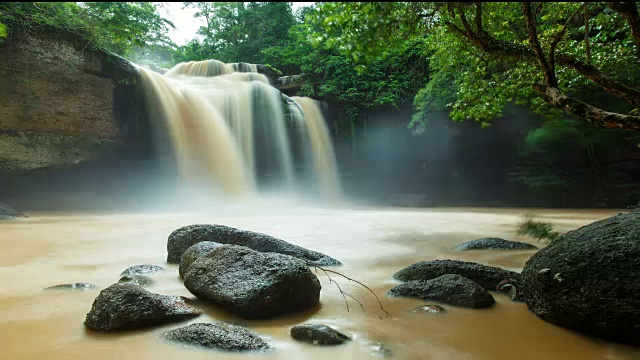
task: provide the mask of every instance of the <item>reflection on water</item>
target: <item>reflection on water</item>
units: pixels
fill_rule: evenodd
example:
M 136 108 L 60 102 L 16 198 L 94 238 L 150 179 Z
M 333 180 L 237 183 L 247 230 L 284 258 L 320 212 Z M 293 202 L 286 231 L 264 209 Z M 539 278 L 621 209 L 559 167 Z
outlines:
M 525 359 L 639 359 L 640 350 L 588 338 L 541 321 L 528 311 L 524 304 L 511 302 L 506 296 L 495 293 L 496 306 L 486 310 L 461 309 L 442 304 L 449 312 L 441 316 L 409 313 L 411 309 L 427 303 L 423 301 L 387 297 L 385 293 L 399 282 L 391 279 L 394 272 L 416 261 L 448 258 L 481 262 L 519 271 L 534 251 L 478 251 L 454 253 L 449 250 L 454 244 L 480 237 L 495 236 L 526 242 L 514 234 L 524 209 L 435 209 L 423 210 L 383 209 L 308 209 L 279 207 L 223 210 L 197 214 L 127 215 L 31 214 L 27 220 L 0 223 L 0 283 L 0 346 L 3 359 L 226 359 L 379 359 L 382 353 L 372 352 L 378 342 L 390 350 L 393 359 L 471 359 L 476 360 Z M 349 300 L 349 313 L 339 292 L 323 273 L 317 272 L 322 285 L 321 307 L 310 312 L 267 321 L 246 321 L 196 299 L 183 287 L 177 273 L 177 266 L 165 264 L 167 235 L 176 228 L 190 223 L 216 223 L 267 233 L 340 259 L 345 265 L 337 270 L 366 284 L 378 295 L 391 318 L 384 316 L 375 298 L 366 289 L 332 275 L 345 291 L 358 298 L 363 304 L 364 312 L 356 302 Z M 148 290 L 157 293 L 190 297 L 205 315 L 186 322 L 147 330 L 115 334 L 96 334 L 86 331 L 82 323 L 98 291 L 116 282 L 124 269 L 135 264 L 156 264 L 166 266 L 167 270 L 152 277 L 158 281 Z M 276 350 L 268 354 L 229 354 L 185 348 L 164 342 L 158 337 L 162 332 L 191 322 L 224 321 L 242 324 L 264 337 Z M 325 323 L 351 336 L 355 340 L 343 346 L 321 348 L 293 341 L 288 333 L 291 326 L 309 321 Z M 557 224 L 560 231 L 565 231 L 611 215 L 615 211 L 582 211 L 536 210 L 535 214 Z M 87 281 L 99 286 L 99 290 L 82 292 L 42 291 L 46 286 Z

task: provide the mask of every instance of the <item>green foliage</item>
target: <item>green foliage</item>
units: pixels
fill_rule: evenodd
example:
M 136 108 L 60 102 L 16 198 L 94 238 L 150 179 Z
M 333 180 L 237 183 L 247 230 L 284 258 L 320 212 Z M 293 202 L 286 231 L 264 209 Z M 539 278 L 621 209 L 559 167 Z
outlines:
M 122 55 L 128 55 L 136 47 L 143 47 L 160 44 L 171 45 L 170 40 L 165 36 L 169 27 L 174 27 L 172 23 L 160 16 L 154 3 L 134 2 L 90 2 L 84 3 L 62 2 L 28 2 L 24 3 L 14 2 L 0 3 L 0 22 L 6 24 L 9 31 L 24 29 L 28 30 L 41 29 L 52 29 L 61 30 L 78 35 L 90 42 L 93 47 L 107 50 Z
M 540 114 L 558 114 L 532 88 L 532 83 L 541 83 L 543 76 L 540 66 L 533 56 L 505 56 L 501 49 L 521 49 L 531 51 L 521 3 L 507 2 L 445 3 L 432 2 L 412 3 L 406 2 L 358 3 L 335 2 L 319 4 L 317 11 L 309 16 L 317 28 L 311 36 L 314 42 L 325 47 L 337 49 L 368 67 L 382 53 L 409 39 L 422 39 L 425 44 L 425 55 L 430 58 L 430 79 L 414 99 L 415 113 L 412 125 L 422 124 L 433 110 L 448 110 L 453 121 L 461 121 L 469 119 L 484 123 L 501 116 L 506 105 L 512 103 L 529 106 Z M 636 85 L 640 79 L 640 68 L 632 34 L 624 19 L 602 3 L 556 3 L 535 3 L 538 36 L 544 52 L 548 53 L 553 40 L 566 24 L 568 31 L 558 43 L 556 53 L 591 63 L 614 79 Z M 608 106 L 612 97 L 598 103 L 594 98 L 603 92 L 587 78 L 573 70 L 556 64 L 556 73 L 561 90 L 589 103 Z M 473 32 L 492 41 L 493 50 L 487 51 L 464 36 L 465 32 Z M 586 55 L 583 14 L 586 8 L 590 15 L 590 56 Z M 612 111 L 629 112 L 629 105 Z M 477 11 L 481 14 L 481 23 L 475 22 Z
M 557 239 L 560 235 L 559 233 L 553 230 L 553 226 L 551 223 L 547 223 L 539 221 L 535 221 L 532 214 L 526 214 L 523 218 L 522 222 L 519 224 L 517 234 L 523 236 L 529 236 L 534 238 L 539 241 L 543 241 L 551 243 Z

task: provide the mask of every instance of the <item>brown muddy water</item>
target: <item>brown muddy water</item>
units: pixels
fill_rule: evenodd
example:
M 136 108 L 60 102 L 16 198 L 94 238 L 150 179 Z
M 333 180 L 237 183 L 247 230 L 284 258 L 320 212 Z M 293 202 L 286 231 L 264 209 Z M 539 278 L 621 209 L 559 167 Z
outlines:
M 440 259 L 469 260 L 519 271 L 534 251 L 477 251 L 458 253 L 448 250 L 458 243 L 480 237 L 495 236 L 538 244 L 515 235 L 516 226 L 525 212 L 534 212 L 540 219 L 554 223 L 559 230 L 566 231 L 615 214 L 613 210 L 435 209 L 418 210 L 396 209 L 312 209 L 271 206 L 188 214 L 99 214 L 31 213 L 28 219 L 0 222 L 0 359 L 137 359 L 297 359 L 378 359 L 382 356 L 374 344 L 381 343 L 391 351 L 390 359 L 474 359 L 482 360 L 519 359 L 640 359 L 640 349 L 589 338 L 544 322 L 529 312 L 524 304 L 511 302 L 505 295 L 493 293 L 497 303 L 493 308 L 484 310 L 463 309 L 442 304 L 449 312 L 439 316 L 409 313 L 411 309 L 432 302 L 387 297 L 386 292 L 398 283 L 391 276 L 398 270 L 417 261 Z M 269 234 L 340 259 L 345 265 L 335 269 L 366 284 L 374 290 L 391 316 L 386 318 L 375 299 L 367 290 L 336 276 L 343 289 L 362 301 L 364 310 L 354 301 L 349 300 L 349 312 L 336 287 L 323 274 L 317 273 L 323 285 L 320 308 L 311 312 L 268 321 L 245 321 L 201 302 L 195 302 L 206 314 L 189 321 L 141 331 L 113 334 L 95 334 L 84 329 L 83 320 L 99 290 L 117 281 L 124 268 L 139 264 L 157 264 L 165 267 L 165 272 L 155 276 L 156 284 L 148 288 L 151 292 L 195 298 L 183 286 L 177 274 L 177 266 L 165 264 L 167 235 L 178 227 L 194 223 L 217 223 Z M 159 336 L 164 332 L 193 322 L 233 321 L 246 326 L 266 339 L 276 350 L 266 354 L 232 354 L 188 348 L 165 342 Z M 289 334 L 290 326 L 307 322 L 321 322 L 348 334 L 354 341 L 337 347 L 317 347 L 292 340 Z M 78 292 L 42 289 L 49 286 L 74 282 L 89 282 L 100 286 L 97 290 Z

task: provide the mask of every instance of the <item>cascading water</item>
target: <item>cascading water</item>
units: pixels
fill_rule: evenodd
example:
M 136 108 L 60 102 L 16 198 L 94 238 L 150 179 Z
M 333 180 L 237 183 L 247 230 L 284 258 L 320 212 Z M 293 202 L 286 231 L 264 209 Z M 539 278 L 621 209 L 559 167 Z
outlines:
M 292 191 L 296 189 L 308 193 L 310 189 L 326 198 L 336 198 L 340 192 L 339 180 L 333 147 L 325 121 L 315 100 L 299 97 L 287 98 L 271 85 L 265 76 L 257 72 L 257 65 L 243 63 L 227 64 L 214 60 L 178 64 L 164 75 L 139 67 L 141 80 L 150 117 L 171 139 L 171 152 L 180 175 L 191 183 L 201 186 L 221 189 L 228 194 L 250 194 L 258 188 L 265 188 Z

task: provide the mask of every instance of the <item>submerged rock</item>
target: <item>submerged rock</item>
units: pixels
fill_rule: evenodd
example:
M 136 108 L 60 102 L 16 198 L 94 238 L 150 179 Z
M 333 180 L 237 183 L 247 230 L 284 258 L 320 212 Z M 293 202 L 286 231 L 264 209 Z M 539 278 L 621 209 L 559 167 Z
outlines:
M 227 351 L 262 351 L 272 349 L 262 338 L 246 329 L 238 326 L 221 323 L 196 323 L 164 333 L 164 337 L 168 340 L 187 345 Z
M 160 273 L 160 272 L 165 271 L 163 267 L 156 265 L 143 264 L 145 265 L 138 265 L 132 266 L 128 268 L 121 273 L 121 276 L 132 275 L 140 275 Z
M 528 308 L 542 319 L 557 325 L 592 335 L 627 343 L 640 344 L 640 211 L 624 214 L 620 214 L 603 220 L 597 221 L 562 235 L 549 245 L 532 256 L 526 263 L 522 273 L 523 290 Z
M 437 301 L 457 306 L 472 308 L 486 308 L 492 306 L 495 302 L 494 297 L 482 287 L 476 283 L 462 276 L 454 274 L 445 274 L 434 279 L 423 281 L 412 281 L 395 287 L 389 291 L 389 295 L 393 296 L 408 297 Z
M 117 331 L 149 327 L 189 319 L 201 315 L 201 311 L 186 304 L 182 298 L 174 296 L 168 296 L 151 293 L 134 284 L 117 283 L 101 291 L 93 303 L 91 310 L 87 315 L 84 324 L 90 329 L 97 331 Z
M 97 286 L 93 284 L 87 283 L 74 283 L 70 284 L 65 284 L 57 285 L 45 288 L 45 290 L 81 290 L 79 291 L 90 290 L 95 289 Z
M 351 340 L 348 336 L 332 328 L 322 324 L 304 324 L 302 325 L 297 325 L 292 327 L 290 331 L 292 338 L 316 345 L 338 345 Z
M 482 238 L 473 240 L 457 245 L 452 249 L 456 251 L 461 251 L 483 249 L 506 250 L 526 250 L 539 249 L 535 246 L 527 243 L 517 242 L 507 240 L 499 238 Z
M 446 313 L 447 311 L 446 309 L 438 305 L 424 305 L 411 310 L 412 313 L 420 313 L 425 314 L 438 315 Z
M 179 276 L 184 279 L 184 276 L 193 262 L 199 257 L 207 255 L 213 251 L 213 250 L 218 247 L 222 244 L 207 241 L 203 241 L 195 244 L 190 247 L 186 250 L 182 256 L 179 267 Z
M 250 231 L 246 231 L 222 225 L 188 225 L 175 230 L 169 235 L 167 247 L 168 253 L 167 261 L 171 263 L 179 263 L 183 254 L 188 248 L 197 243 L 204 241 L 244 246 L 259 252 L 265 252 L 278 253 L 292 256 L 304 260 L 307 264 L 321 266 L 342 265 L 339 261 L 321 253 L 309 250 L 265 234 Z
M 13 208 L 7 204 L 2 202 L 0 202 L 0 220 L 11 219 L 17 217 L 25 217 L 25 215 L 18 211 Z
M 403 281 L 413 281 L 418 280 L 423 281 L 432 279 L 447 274 L 456 274 L 467 278 L 477 283 L 487 290 L 495 291 L 497 285 L 503 280 L 507 278 L 520 279 L 519 273 L 477 263 L 454 260 L 436 260 L 434 261 L 426 261 L 417 263 L 401 270 L 394 274 L 394 278 Z
M 392 357 L 392 351 L 387 347 L 383 344 L 378 342 L 372 342 L 366 345 L 369 349 L 369 353 L 374 357 L 387 359 Z
M 153 285 L 154 284 L 154 280 L 148 277 L 141 275 L 127 275 L 120 278 L 119 283 L 129 283 L 135 285 L 144 287 Z
M 313 274 L 304 261 L 287 255 L 258 252 L 245 247 L 232 245 L 223 245 L 216 248 L 209 254 L 196 259 L 184 276 L 184 284 L 189 291 L 199 298 L 210 301 L 224 309 L 243 317 L 251 319 L 267 318 L 309 309 L 318 305 L 321 287 L 318 278 Z
M 524 297 L 522 291 L 522 286 L 520 281 L 515 279 L 506 279 L 497 285 L 496 290 L 504 294 L 507 294 L 514 301 L 524 301 Z

